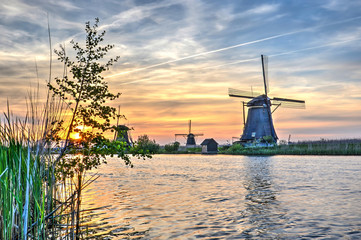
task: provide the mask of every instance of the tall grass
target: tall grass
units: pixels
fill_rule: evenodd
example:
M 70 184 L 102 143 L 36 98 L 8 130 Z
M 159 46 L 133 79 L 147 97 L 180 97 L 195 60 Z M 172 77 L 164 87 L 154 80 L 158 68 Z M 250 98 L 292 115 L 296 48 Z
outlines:
M 359 139 L 330 140 L 323 140 L 319 141 L 304 141 L 290 144 L 286 145 L 287 144 L 276 145 L 272 147 L 244 147 L 239 144 L 235 144 L 227 149 L 223 149 L 219 152 L 221 153 L 239 155 L 361 155 L 361 140 Z
M 51 154 L 51 131 L 55 127 L 56 120 L 62 119 L 62 106 L 61 102 L 50 99 L 41 108 L 37 100 L 36 94 L 30 94 L 28 100 L 28 104 L 26 116 L 22 118 L 14 117 L 11 112 L 9 104 L 7 106 L 7 112 L 4 114 L 0 123 L 0 221 L 1 239 L 42 239 L 55 238 L 62 233 L 57 226 L 57 214 L 62 211 L 64 205 L 56 200 L 59 196 L 55 170 L 53 167 L 53 154 Z
M 72 239 L 84 237 L 86 226 L 81 225 L 82 216 L 80 207 L 81 201 L 80 192 L 95 180 L 97 176 L 86 177 L 85 174 L 73 178 L 65 176 L 57 163 L 58 155 L 53 152 L 56 140 L 52 138 L 54 130 L 58 128 L 66 109 L 62 101 L 49 98 L 44 104 L 38 103 L 39 96 L 31 93 L 27 105 L 27 111 L 24 118 L 16 117 L 11 113 L 11 107 L 7 104 L 7 111 L 0 119 L 0 239 L 8 240 L 15 239 Z M 79 177 L 82 178 L 79 184 Z

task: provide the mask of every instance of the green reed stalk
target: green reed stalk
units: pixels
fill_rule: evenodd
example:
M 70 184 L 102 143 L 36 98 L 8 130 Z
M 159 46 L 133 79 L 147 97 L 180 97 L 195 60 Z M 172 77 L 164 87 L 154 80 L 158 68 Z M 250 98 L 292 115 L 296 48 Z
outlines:
M 51 154 L 49 138 L 55 122 L 62 118 L 62 103 L 53 99 L 48 99 L 43 109 L 38 107 L 39 103 L 30 94 L 27 115 L 22 119 L 12 117 L 11 111 L 8 103 L 7 110 L 2 121 L 0 119 L 0 239 L 42 239 L 55 238 L 62 235 L 62 230 L 57 224 L 59 219 L 57 216 L 61 214 L 64 209 L 63 203 L 56 200 L 59 196 L 58 182 L 56 176 L 53 165 L 55 155 Z
M 29 204 L 30 184 L 30 160 L 31 156 L 30 152 L 30 148 L 28 148 L 28 154 L 26 164 L 26 168 L 27 174 L 26 183 L 25 202 L 23 214 L 22 218 L 24 222 L 23 227 L 23 235 L 25 239 L 27 235 L 28 223 L 29 208 Z

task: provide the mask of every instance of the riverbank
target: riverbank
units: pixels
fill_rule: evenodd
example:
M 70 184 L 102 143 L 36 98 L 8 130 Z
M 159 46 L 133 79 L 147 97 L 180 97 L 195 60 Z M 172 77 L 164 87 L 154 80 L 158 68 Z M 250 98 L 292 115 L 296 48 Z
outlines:
M 275 155 L 349 155 L 361 155 L 361 139 L 328 140 L 323 139 L 318 141 L 302 141 L 285 144 L 284 142 L 277 145 L 272 145 L 265 147 L 261 147 L 258 145 L 249 145 L 246 147 L 239 144 L 235 144 L 227 146 L 220 146 L 218 149 L 218 154 L 229 155 L 262 155 L 266 156 Z M 155 154 L 201 154 L 201 147 L 189 148 L 181 147 L 178 149 L 173 149 L 170 151 L 161 146 Z
M 294 143 L 286 144 L 282 144 L 269 147 L 245 147 L 239 144 L 235 144 L 229 147 L 222 147 L 218 150 L 220 154 L 238 155 L 361 155 L 361 139 L 348 139 L 346 140 L 330 140 L 310 141 L 306 141 Z

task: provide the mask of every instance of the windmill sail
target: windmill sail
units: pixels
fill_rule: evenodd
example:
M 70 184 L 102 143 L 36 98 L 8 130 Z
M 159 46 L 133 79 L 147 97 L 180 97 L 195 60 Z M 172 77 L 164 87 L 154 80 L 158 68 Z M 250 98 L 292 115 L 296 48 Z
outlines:
M 261 94 L 258 93 L 247 91 L 240 90 L 232 88 L 229 88 L 228 91 L 229 96 L 232 97 L 248 98 L 252 99 L 257 96 Z
M 281 107 L 288 108 L 305 109 L 305 102 L 304 100 L 300 100 L 292 99 L 282 98 L 274 97 L 271 101 L 272 105 L 279 105 Z
M 181 136 L 185 137 L 189 134 L 175 134 L 176 138 L 177 136 Z
M 265 96 L 266 94 L 266 97 L 269 92 L 268 75 L 268 57 L 264 55 L 261 55 L 262 66 L 263 78 L 264 82 Z

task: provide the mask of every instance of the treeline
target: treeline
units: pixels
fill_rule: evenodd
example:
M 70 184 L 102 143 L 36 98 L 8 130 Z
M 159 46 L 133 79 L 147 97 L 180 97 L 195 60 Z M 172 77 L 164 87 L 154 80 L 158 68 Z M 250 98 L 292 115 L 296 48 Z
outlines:
M 162 146 L 155 141 L 154 139 L 150 139 L 148 135 L 141 135 L 135 143 L 139 149 L 140 148 L 144 153 L 155 154 L 177 154 L 200 153 L 202 149 L 199 147 L 191 148 L 187 148 L 180 146 L 180 143 L 176 141 Z
M 361 155 L 361 139 L 328 140 L 323 139 L 316 141 L 302 141 L 290 143 L 282 142 L 280 144 L 267 147 L 254 147 L 250 146 L 246 147 L 240 144 L 236 144 L 229 146 L 221 147 L 219 153 L 237 155 Z
M 245 155 L 361 155 L 361 139 L 320 139 L 322 140 L 310 141 L 301 141 L 289 143 L 285 141 L 281 141 L 277 144 L 260 145 L 259 142 L 245 146 L 241 144 L 237 143 L 230 146 L 220 146 L 218 150 L 218 154 Z M 139 136 L 139 137 L 136 143 L 145 153 L 156 154 L 184 154 L 201 153 L 201 147 L 189 148 L 182 147 L 179 142 L 174 142 L 161 146 L 155 140 L 151 140 L 148 135 Z

